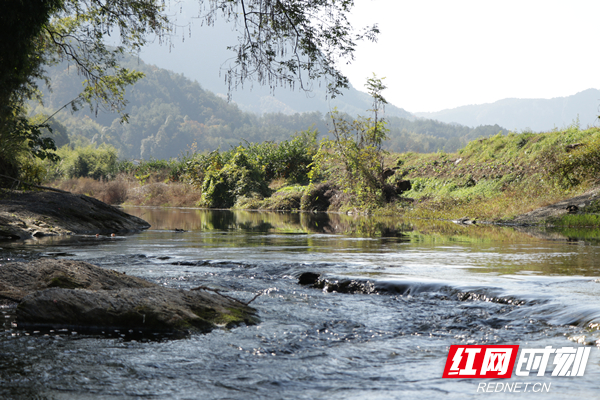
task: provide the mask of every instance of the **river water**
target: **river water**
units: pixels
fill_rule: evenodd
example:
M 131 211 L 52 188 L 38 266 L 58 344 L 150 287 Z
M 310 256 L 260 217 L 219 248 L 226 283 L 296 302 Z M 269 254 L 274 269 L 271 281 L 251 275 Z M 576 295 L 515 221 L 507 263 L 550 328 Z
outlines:
M 529 232 L 494 226 L 460 226 L 446 222 L 405 221 L 320 214 L 289 214 L 130 207 L 126 211 L 150 221 L 152 229 L 140 233 L 113 237 L 82 236 L 0 244 L 0 262 L 48 257 L 82 260 L 172 287 L 190 288 L 202 285 L 223 290 L 226 294 L 246 301 L 261 293 L 251 304 L 258 310 L 262 323 L 174 340 L 167 337 L 130 337 L 121 332 L 102 337 L 76 332 L 26 332 L 12 325 L 12 309 L 1 308 L 5 323 L 0 338 L 0 398 L 13 399 L 329 399 L 472 398 L 486 396 L 497 398 L 597 398 L 600 387 L 600 363 L 597 324 L 600 320 L 600 248 L 597 231 L 563 232 Z M 552 377 L 550 367 L 544 376 L 514 377 L 503 382 L 546 383 L 551 389 L 544 393 L 477 393 L 478 383 L 495 380 L 441 379 L 450 344 L 515 344 L 530 348 L 584 346 L 592 347 L 584 377 Z M 298 285 L 298 276 L 304 272 L 321 273 L 331 281 L 351 279 L 361 283 L 365 293 L 335 293 Z

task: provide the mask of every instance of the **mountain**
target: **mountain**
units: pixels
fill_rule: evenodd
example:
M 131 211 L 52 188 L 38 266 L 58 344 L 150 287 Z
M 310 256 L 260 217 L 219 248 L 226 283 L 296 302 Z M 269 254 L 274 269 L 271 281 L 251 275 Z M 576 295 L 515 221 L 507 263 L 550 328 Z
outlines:
M 259 142 L 267 140 L 277 141 L 287 139 L 297 131 L 305 130 L 313 126 L 322 133 L 328 131 L 323 115 L 317 112 L 290 115 L 276 114 L 266 114 L 262 117 L 243 111 L 235 104 L 230 103 L 212 92 L 204 89 L 198 82 L 191 80 L 182 75 L 147 64 L 135 57 L 125 57 L 121 65 L 143 72 L 146 76 L 126 91 L 128 123 L 121 123 L 119 115 L 102 109 L 97 112 L 86 109 L 73 113 L 63 110 L 53 118 L 67 128 L 71 145 L 83 145 L 105 143 L 115 146 L 123 158 L 166 158 L 175 157 L 188 150 L 209 151 L 219 148 L 226 150 L 244 141 Z M 44 106 L 34 106 L 34 113 L 50 115 L 80 94 L 82 78 L 73 67 L 63 63 L 47 69 L 53 90 L 43 90 Z
M 295 132 L 315 128 L 322 137 L 327 136 L 331 125 L 329 116 L 318 111 L 289 114 L 280 113 L 266 113 L 259 115 L 241 110 L 236 103 L 231 103 L 183 75 L 148 64 L 138 58 L 129 56 L 122 60 L 123 66 L 143 72 L 146 76 L 126 91 L 128 122 L 122 124 L 119 116 L 106 110 L 91 111 L 86 109 L 73 113 L 62 109 L 50 122 L 55 132 L 61 132 L 63 142 L 68 142 L 73 146 L 107 143 L 116 147 L 123 158 L 165 159 L 178 156 L 188 150 L 209 151 L 219 148 L 225 150 L 244 142 L 280 141 L 289 139 Z M 424 119 L 417 120 L 392 116 L 386 107 L 389 132 L 385 147 L 391 151 L 430 152 L 440 150 L 453 151 L 463 146 L 471 139 L 490 136 L 507 131 L 496 124 L 474 128 Z M 63 63 L 47 69 L 53 90 L 43 90 L 44 106 L 32 104 L 33 114 L 51 115 L 78 95 L 81 88 L 82 78 L 73 67 Z M 356 92 L 354 98 L 363 102 L 365 108 L 359 114 L 368 115 L 370 106 L 368 97 L 360 99 L 363 94 Z M 357 114 L 342 113 L 342 118 L 355 119 Z
M 335 106 L 339 111 L 353 115 L 363 115 L 371 106 L 372 102 L 369 95 L 356 89 L 352 86 L 334 99 L 326 98 L 326 81 L 303 82 L 310 91 L 302 91 L 297 88 L 263 86 L 249 81 L 242 87 L 230 91 L 224 79 L 224 71 L 235 54 L 226 48 L 237 43 L 237 33 L 225 21 L 216 21 L 214 26 L 195 26 L 182 37 L 171 37 L 169 41 L 151 43 L 143 47 L 139 55 L 146 62 L 182 74 L 191 79 L 197 81 L 205 88 L 224 98 L 229 94 L 232 101 L 242 110 L 261 115 L 265 113 L 281 113 L 289 115 L 317 111 L 323 114 L 330 112 Z M 412 113 L 390 104 L 386 106 L 386 115 L 405 118 L 412 118 Z
M 515 131 L 532 131 L 536 132 L 549 131 L 555 128 L 559 129 L 570 125 L 578 121 L 582 127 L 596 124 L 600 113 L 599 107 L 600 103 L 600 89 L 588 89 L 571 96 L 548 99 L 523 99 L 509 98 L 486 104 L 476 105 L 468 105 L 452 109 L 448 109 L 436 112 L 424 112 L 414 113 L 417 117 L 432 119 L 448 123 L 456 123 L 469 126 L 476 126 L 488 124 L 499 124 Z

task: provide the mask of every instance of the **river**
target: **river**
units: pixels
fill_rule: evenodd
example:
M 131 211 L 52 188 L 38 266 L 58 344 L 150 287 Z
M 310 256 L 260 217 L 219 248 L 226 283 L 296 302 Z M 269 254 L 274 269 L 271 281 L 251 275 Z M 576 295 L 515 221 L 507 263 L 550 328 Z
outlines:
M 171 287 L 188 288 L 205 285 L 246 301 L 261 293 L 251 304 L 260 312 L 261 324 L 199 334 L 176 340 L 161 336 L 138 337 L 115 331 L 103 337 L 76 332 L 27 332 L 14 327 L 11 309 L 1 308 L 5 320 L 0 339 L 0 399 L 329 399 L 474 398 L 488 395 L 494 398 L 597 398 L 600 387 L 600 353 L 594 342 L 600 339 L 600 244 L 598 231 L 540 232 L 493 226 L 461 226 L 445 222 L 363 218 L 342 215 L 212 211 L 191 209 L 127 207 L 125 211 L 143 218 L 153 225 L 149 231 L 113 237 L 77 236 L 0 244 L 0 262 L 47 257 L 75 259 L 134 275 Z M 584 376 L 552 377 L 550 366 L 546 375 L 493 380 L 441 378 L 450 344 L 513 344 L 529 348 L 580 346 L 585 342 L 591 350 Z M 331 281 L 352 279 L 364 287 L 364 293 L 334 293 L 299 285 L 298 278 L 303 271 L 322 274 Z M 478 383 L 497 381 L 527 384 L 544 383 L 551 388 L 545 393 L 477 393 Z

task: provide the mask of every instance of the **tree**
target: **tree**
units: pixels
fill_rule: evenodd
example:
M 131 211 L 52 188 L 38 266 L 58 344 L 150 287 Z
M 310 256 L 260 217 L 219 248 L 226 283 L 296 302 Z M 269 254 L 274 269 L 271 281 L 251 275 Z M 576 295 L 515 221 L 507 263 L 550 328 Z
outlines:
M 238 32 L 238 43 L 229 47 L 235 54 L 235 63 L 227 70 L 226 77 L 230 90 L 250 79 L 273 87 L 280 85 L 293 87 L 297 82 L 303 90 L 310 90 L 309 80 L 322 77 L 329 77 L 329 93 L 333 96 L 340 93 L 340 89 L 348 87 L 348 80 L 337 68 L 336 64 L 341 60 L 352 61 L 357 41 L 366 39 L 374 41 L 379 31 L 376 25 L 355 32 L 347 18 L 354 5 L 354 0 L 197 0 L 201 10 L 200 18 L 210 26 L 220 17 L 233 24 Z M 65 59 L 75 64 L 79 72 L 87 79 L 81 101 L 99 100 L 113 109 L 121 110 L 123 105 L 122 88 L 142 77 L 118 66 L 119 55 L 126 51 L 137 51 L 144 45 L 149 35 L 157 35 L 160 41 L 169 42 L 176 27 L 169 19 L 160 0 L 62 0 L 62 6 L 45 27 L 47 50 L 54 55 L 53 61 Z M 122 44 L 115 49 L 109 49 L 102 40 L 117 30 Z
M 308 89 L 307 84 L 314 79 L 324 77 L 329 78 L 328 91 L 333 96 L 340 94 L 341 88 L 348 88 L 348 81 L 335 66 L 340 59 L 352 60 L 357 41 L 365 39 L 375 41 L 379 31 L 376 24 L 356 33 L 347 18 L 354 5 L 354 0 L 208 0 L 204 2 L 200 0 L 200 4 L 205 3 L 208 11 L 203 18 L 211 25 L 220 13 L 228 21 L 234 23 L 239 33 L 239 41 L 237 45 L 228 47 L 236 52 L 235 63 L 227 72 L 226 79 L 230 90 L 248 79 L 254 79 L 273 88 L 278 85 L 289 86 L 299 84 L 302 89 Z
M 38 82 L 45 79 L 43 66 L 65 60 L 76 65 L 78 72 L 85 77 L 84 88 L 81 94 L 69 103 L 74 110 L 84 103 L 107 106 L 116 111 L 122 111 L 125 104 L 123 88 L 141 78 L 142 74 L 119 67 L 118 62 L 119 56 L 127 49 L 136 49 L 145 43 L 145 37 L 151 31 L 161 34 L 167 30 L 166 18 L 162 13 L 162 7 L 154 0 L 16 0 L 0 15 L 0 109 L 0 167 L 11 175 L 16 176 L 18 172 L 19 157 L 26 153 L 42 158 L 57 158 L 53 139 L 41 136 L 44 128 L 52 129 L 45 121 L 32 124 L 26 115 L 26 100 L 38 97 Z M 122 45 L 112 49 L 105 46 L 104 39 L 114 28 L 119 29 Z
M 39 37 L 44 24 L 50 16 L 60 6 L 60 1 L 32 1 L 18 0 L 5 7 L 0 15 L 0 158 L 0 169 L 5 174 L 16 176 L 17 172 L 18 155 L 25 149 L 24 142 L 29 139 L 35 152 L 36 145 L 48 145 L 52 143 L 34 140 L 40 138 L 40 131 L 30 129 L 28 122 L 24 115 L 24 102 L 35 95 L 35 80 L 42 77 L 43 54 L 38 51 Z
M 387 136 L 386 121 L 380 118 L 380 113 L 384 111 L 384 105 L 388 103 L 382 95 L 382 91 L 386 88 L 380 79 L 373 74 L 372 78 L 367 79 L 366 87 L 373 100 L 372 118 L 359 116 L 355 121 L 341 115 L 335 109 L 331 114 L 333 140 L 324 140 L 316 156 L 311 173 L 311 181 L 315 180 L 328 165 L 331 177 L 336 185 L 342 188 L 345 192 L 354 194 L 360 206 L 365 206 L 381 203 L 384 199 L 383 189 L 385 184 L 383 143 Z
M 24 102 L 36 93 L 38 79 L 43 78 L 43 65 L 67 61 L 85 78 L 82 94 L 66 105 L 75 110 L 86 103 L 96 110 L 101 106 L 122 113 L 126 102 L 124 96 L 125 87 L 139 80 L 143 74 L 119 66 L 119 58 L 125 51 L 138 51 L 152 34 L 167 42 L 174 28 L 165 11 L 162 0 L 15 0 L 16 7 L 7 7 L 10 13 L 3 13 L 0 22 L 5 24 L 0 39 L 2 43 L 0 75 L 8 71 L 2 100 L 10 98 L 14 106 L 2 114 L 0 124 L 0 146 L 6 140 L 29 140 L 29 145 L 39 157 L 46 157 L 54 146 L 51 140 L 41 140 L 40 127 L 28 124 L 25 115 Z M 374 40 L 378 30 L 375 25 L 355 34 L 347 18 L 354 4 L 354 0 L 199 0 L 206 24 L 212 24 L 220 15 L 235 25 L 239 33 L 239 43 L 229 47 L 236 52 L 235 62 L 225 76 L 231 90 L 247 80 L 256 79 L 260 84 L 292 86 L 296 83 L 306 90 L 308 80 L 325 76 L 330 77 L 329 92 L 333 97 L 343 88 L 348 86 L 348 81 L 335 66 L 341 58 L 352 60 L 357 40 L 365 38 Z M 117 32 L 121 43 L 113 48 L 106 45 L 105 39 Z M 23 30 L 17 41 L 6 40 L 14 37 L 13 28 Z M 5 55 L 16 55 L 15 62 L 7 64 Z

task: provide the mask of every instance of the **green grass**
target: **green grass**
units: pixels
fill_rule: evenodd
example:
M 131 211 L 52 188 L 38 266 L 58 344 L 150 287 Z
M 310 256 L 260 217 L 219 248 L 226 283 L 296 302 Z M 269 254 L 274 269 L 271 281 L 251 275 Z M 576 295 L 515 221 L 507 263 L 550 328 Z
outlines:
M 276 193 L 299 192 L 303 193 L 306 189 L 309 186 L 305 185 L 290 185 L 279 188 Z
M 467 217 L 489 220 L 509 220 L 515 216 L 582 193 L 600 182 L 600 127 L 581 130 L 575 124 L 564 130 L 541 133 L 501 134 L 485 139 L 478 139 L 471 142 L 463 149 L 451 154 L 441 152 L 428 154 L 406 153 L 398 155 L 398 173 L 411 181 L 413 188 L 402 196 L 417 199 L 412 205 L 399 207 L 397 212 L 406 211 L 408 215 L 424 218 L 442 218 L 451 219 Z M 577 217 L 560 222 L 566 224 L 598 226 L 600 222 L 596 217 Z M 596 212 L 590 208 L 587 213 Z
M 481 196 L 486 197 L 491 197 L 499 194 L 503 186 L 515 179 L 513 175 L 507 175 L 503 177 L 495 179 L 483 179 L 471 186 L 469 179 L 435 178 L 419 177 L 411 180 L 412 185 L 412 189 L 404 194 L 406 197 L 417 198 L 434 195 L 439 196 L 451 196 L 458 199 L 468 199 Z
M 559 227 L 596 227 L 600 226 L 600 215 L 596 214 L 565 214 L 561 218 L 551 221 L 552 224 Z

